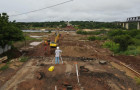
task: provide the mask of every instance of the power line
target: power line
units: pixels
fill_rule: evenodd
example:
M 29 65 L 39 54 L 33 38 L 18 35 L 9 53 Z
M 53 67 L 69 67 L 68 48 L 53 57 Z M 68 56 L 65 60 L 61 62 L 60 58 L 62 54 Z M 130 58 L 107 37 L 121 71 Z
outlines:
M 31 11 L 19 14 L 14 15 L 10 15 L 10 17 L 13 17 L 22 15 L 31 13 L 43 10 L 49 8 L 55 7 L 69 2 L 72 2 L 74 0 L 70 0 L 68 1 L 67 1 L 60 3 L 50 6 L 43 8 Z

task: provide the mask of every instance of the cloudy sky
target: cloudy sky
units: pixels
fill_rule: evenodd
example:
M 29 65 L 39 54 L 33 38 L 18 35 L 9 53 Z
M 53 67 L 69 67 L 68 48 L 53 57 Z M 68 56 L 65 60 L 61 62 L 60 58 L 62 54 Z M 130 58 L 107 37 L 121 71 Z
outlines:
M 121 21 L 126 19 L 127 17 L 140 16 L 140 0 L 73 0 L 72 2 L 66 3 L 65 4 L 43 10 L 36 12 L 31 13 L 17 16 L 12 16 L 10 15 L 15 15 L 28 12 L 33 10 L 37 10 L 42 8 L 47 7 L 61 3 L 70 0 L 0 0 L 0 13 L 5 12 L 9 14 L 7 15 L 11 16 L 10 19 L 11 20 L 15 20 L 18 22 L 35 22 L 54 21 L 63 21 L 61 20 L 68 21 L 73 21 L 77 20 L 79 21 L 83 20 L 96 21 Z

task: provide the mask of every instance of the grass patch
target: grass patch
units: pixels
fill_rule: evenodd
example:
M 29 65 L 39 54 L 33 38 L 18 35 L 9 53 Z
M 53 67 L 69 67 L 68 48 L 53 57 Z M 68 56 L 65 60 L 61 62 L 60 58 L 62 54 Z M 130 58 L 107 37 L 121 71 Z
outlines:
M 9 68 L 8 64 L 5 65 L 0 68 L 0 71 L 3 71 Z
M 27 57 L 21 57 L 20 60 L 20 62 L 24 62 L 28 61 L 29 58 Z
M 33 38 L 29 36 L 25 36 L 25 40 L 33 41 L 38 40 L 40 39 Z
M 88 40 L 92 41 L 96 40 L 95 36 L 92 36 L 88 37 Z
M 136 76 L 135 80 L 138 85 L 140 85 L 140 78 L 137 78 Z

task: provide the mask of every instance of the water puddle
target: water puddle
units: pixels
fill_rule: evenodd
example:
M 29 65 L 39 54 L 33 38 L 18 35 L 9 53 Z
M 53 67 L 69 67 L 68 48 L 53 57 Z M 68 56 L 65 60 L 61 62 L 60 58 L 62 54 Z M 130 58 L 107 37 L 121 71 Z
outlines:
M 32 46 L 36 46 L 42 43 L 43 42 L 33 42 L 29 44 Z
M 31 36 L 29 37 L 36 38 L 41 38 L 43 36 Z

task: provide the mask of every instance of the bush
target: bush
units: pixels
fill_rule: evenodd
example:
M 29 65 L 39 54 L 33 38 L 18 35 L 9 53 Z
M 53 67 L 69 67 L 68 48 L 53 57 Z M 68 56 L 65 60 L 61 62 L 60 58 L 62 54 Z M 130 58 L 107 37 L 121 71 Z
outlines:
M 108 32 L 108 36 L 111 38 L 115 36 L 124 35 L 126 34 L 125 31 L 121 30 L 112 30 Z
M 115 44 L 117 43 L 110 41 L 108 41 L 104 43 L 103 46 L 104 48 L 108 48 L 115 53 L 118 53 L 119 51 L 119 44 Z
M 135 36 L 136 39 L 140 39 L 140 34 L 139 34 Z
M 120 51 L 124 51 L 127 50 L 128 45 L 134 44 L 133 43 L 132 38 L 128 35 L 121 35 L 113 37 L 113 41 L 116 43 L 119 43 L 120 47 Z
M 140 55 L 140 47 L 134 46 L 128 46 L 128 49 L 126 51 L 122 51 L 118 54 L 131 55 Z
M 134 43 L 134 45 L 139 46 L 140 46 L 140 39 L 133 38 L 132 40 Z
M 24 62 L 28 61 L 28 57 L 21 57 L 20 60 L 20 62 Z
M 94 38 L 97 40 L 107 40 L 107 36 L 98 36 Z
M 87 35 L 88 33 L 86 31 L 78 30 L 76 33 L 78 34 Z
M 93 41 L 95 40 L 95 36 L 90 36 L 92 37 L 88 37 L 88 40 Z
M 140 35 L 140 30 L 129 30 L 131 31 L 126 31 L 126 33 L 132 37 L 134 37 L 138 35 Z

